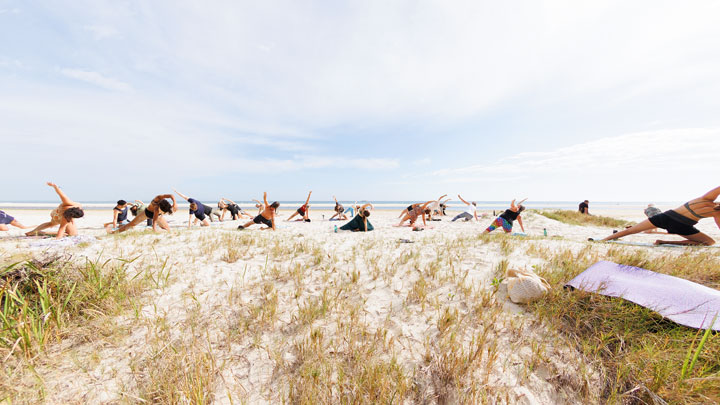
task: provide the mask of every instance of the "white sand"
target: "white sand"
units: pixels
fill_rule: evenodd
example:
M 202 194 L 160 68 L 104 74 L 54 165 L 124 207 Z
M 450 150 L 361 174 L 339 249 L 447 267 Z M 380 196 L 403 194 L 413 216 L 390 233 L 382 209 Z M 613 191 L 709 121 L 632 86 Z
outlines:
M 334 226 L 345 222 L 322 221 L 333 214 L 329 211 L 311 211 L 312 223 L 280 222 L 278 232 L 261 231 L 258 224 L 245 231 L 235 230 L 241 221 L 217 223 L 208 228 L 185 229 L 188 216 L 186 210 L 169 217 L 173 232 L 153 233 L 142 227 L 125 237 L 106 236 L 101 223 L 111 220 L 111 212 L 89 211 L 78 221 L 81 234 L 99 238 L 79 245 L 38 245 L 38 240 L 21 238 L 22 231 L 16 229 L 0 234 L 0 256 L 27 254 L 37 257 L 57 251 L 72 255 L 74 259 L 137 258 L 127 269 L 134 272 L 147 268 L 158 269 L 167 258 L 168 280 L 141 295 L 142 307 L 103 321 L 104 325 L 89 325 L 99 332 L 87 340 L 69 339 L 48 349 L 50 354 L 37 368 L 49 403 L 85 402 L 93 403 L 133 399 L 139 383 L 140 365 L 158 356 L 157 338 L 186 341 L 189 335 L 210 345 L 218 370 L 212 389 L 215 402 L 278 402 L 284 397 L 282 377 L 296 358 L 295 344 L 306 338 L 312 329 L 323 329 L 325 337 L 335 335 L 341 322 L 330 315 L 298 327 L 299 307 L 332 286 L 343 303 L 361 307 L 361 321 L 368 332 L 384 329 L 395 357 L 409 376 L 415 375 L 417 385 L 433 380 L 433 366 L 424 359 L 429 348 L 443 340 L 437 325 L 442 314 L 431 305 L 407 304 L 409 295 L 420 278 L 435 263 L 440 263 L 439 276 L 428 291 L 429 301 L 472 317 L 472 308 L 461 299 L 460 285 L 478 293 L 490 289 L 495 269 L 501 260 L 508 260 L 511 268 L 530 268 L 543 260 L 522 253 L 522 248 L 506 256 L 496 243 L 484 244 L 472 239 L 494 219 L 488 216 L 477 222 L 449 222 L 454 213 L 421 232 L 391 226 L 397 221 L 397 211 L 375 211 L 370 218 L 376 230 L 369 233 L 333 232 Z M 488 392 L 516 403 L 583 403 L 580 388 L 592 390 L 592 371 L 581 373 L 579 355 L 552 332 L 541 326 L 519 306 L 505 301 L 504 312 L 490 334 L 498 346 L 498 358 L 483 378 L 481 370 L 473 371 Z M 610 233 L 611 229 L 566 225 L 529 212 L 525 217 L 526 232 L 532 236 L 541 236 L 546 228 L 549 238 L 531 241 L 544 247 L 582 249 L 589 237 L 600 238 Z M 277 325 L 264 330 L 230 333 L 249 306 L 261 304 L 269 294 L 261 285 L 270 279 L 280 299 Z M 232 264 L 224 260 L 229 240 L 239 234 L 257 236 L 258 247 L 240 247 L 242 257 Z M 28 226 L 47 221 L 48 212 L 36 210 L 6 211 Z M 413 256 L 393 276 L 373 276 L 372 271 L 402 259 L 404 255 Z M 527 368 L 538 342 L 545 342 L 545 360 L 535 367 Z M 638 221 L 644 219 L 642 212 L 612 210 L 614 216 Z M 720 233 L 712 221 L 701 221 L 699 229 L 720 240 Z M 624 238 L 629 241 L 652 242 L 659 236 L 642 234 Z M 305 269 L 302 281 L 290 276 L 297 265 Z M 671 254 L 680 249 L 650 248 L 656 254 Z M 436 385 L 423 391 L 430 398 L 439 393 Z M 269 255 L 269 251 L 294 246 L 293 251 Z M 35 388 L 38 380 L 29 377 L 21 383 Z M 322 272 L 312 265 L 319 256 L 322 260 Z M 523 238 L 512 238 L 516 246 L 523 246 Z M 279 217 L 286 218 L 292 211 L 285 209 Z M 449 274 L 465 275 L 457 282 Z M 398 239 L 408 239 L 416 243 L 398 243 Z M 160 334 L 157 324 L 168 325 Z

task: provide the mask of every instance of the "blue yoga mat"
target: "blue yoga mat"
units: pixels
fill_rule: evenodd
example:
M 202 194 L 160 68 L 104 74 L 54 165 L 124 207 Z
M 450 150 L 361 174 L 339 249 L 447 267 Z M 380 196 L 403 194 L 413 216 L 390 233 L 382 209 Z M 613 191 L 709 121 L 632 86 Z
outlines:
M 655 311 L 664 317 L 682 325 L 698 329 L 705 329 L 709 327 L 715 315 L 720 313 L 720 291 L 680 278 L 636 267 L 618 264 L 606 261 L 596 263 L 570 281 L 566 285 L 585 291 L 613 297 L 619 297 Z M 720 315 L 711 328 L 720 332 Z

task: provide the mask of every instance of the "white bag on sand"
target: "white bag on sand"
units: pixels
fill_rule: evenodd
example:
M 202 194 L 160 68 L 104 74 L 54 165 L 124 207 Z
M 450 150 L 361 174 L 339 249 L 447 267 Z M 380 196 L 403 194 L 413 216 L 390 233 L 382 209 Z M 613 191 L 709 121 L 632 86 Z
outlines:
M 530 270 L 520 270 L 508 269 L 506 273 L 507 290 L 510 298 L 514 303 L 520 303 L 525 304 L 539 299 L 551 288 L 547 281 Z

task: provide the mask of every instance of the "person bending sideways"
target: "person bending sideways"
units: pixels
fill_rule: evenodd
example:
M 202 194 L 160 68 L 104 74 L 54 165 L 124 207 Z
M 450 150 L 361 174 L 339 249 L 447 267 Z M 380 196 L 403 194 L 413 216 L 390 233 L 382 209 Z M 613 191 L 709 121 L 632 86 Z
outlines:
M 310 222 L 309 215 L 309 200 L 312 193 L 312 191 L 310 191 L 307 197 L 306 202 L 291 215 L 286 221 L 290 221 L 294 217 L 300 214 L 301 218 L 297 220 L 301 221 Z
M 427 208 L 429 204 L 435 202 L 431 200 L 424 203 L 416 203 L 409 206 L 401 213 L 402 220 L 395 226 L 399 227 L 402 226 L 405 221 L 409 220 L 409 226 L 413 226 L 418 218 L 422 217 L 423 226 L 427 226 L 426 217 L 431 211 Z
M 26 233 L 27 236 L 42 235 L 46 234 L 42 230 L 55 226 L 59 226 L 56 238 L 59 239 L 65 236 L 74 236 L 78 235 L 75 219 L 84 217 L 84 212 L 80 204 L 68 198 L 62 190 L 55 184 L 51 182 L 47 182 L 48 186 L 52 187 L 61 199 L 61 204 L 50 213 L 51 221 L 41 224 L 34 229 Z
M 373 204 L 367 203 L 358 209 L 357 214 L 353 219 L 338 229 L 347 230 L 355 232 L 359 231 L 363 232 L 372 231 L 375 229 L 374 228 L 367 218 L 370 216 L 370 212 L 367 208 L 374 209 Z
M 247 216 L 248 218 L 252 218 L 252 216 L 246 213 L 238 204 L 231 200 L 222 197 L 218 203 L 218 207 L 222 212 L 220 219 L 221 223 L 223 221 L 226 213 L 230 212 L 231 216 L 231 220 L 238 220 L 243 216 Z
M 138 209 L 135 218 L 128 224 L 120 226 L 117 230 L 113 231 L 106 227 L 106 231 L 109 233 L 120 233 L 132 228 L 147 219 L 152 220 L 152 227 L 153 231 L 157 232 L 159 226 L 162 230 L 170 231 L 169 225 L 163 215 L 171 215 L 177 211 L 177 203 L 174 194 L 165 194 L 156 196 L 143 210 Z M 167 199 L 171 199 L 173 204 L 168 203 Z
M 703 218 L 713 218 L 716 224 L 720 229 L 720 203 L 716 202 L 720 193 L 720 186 L 697 198 L 689 201 L 679 207 L 655 215 L 629 228 L 611 235 L 602 240 L 607 241 L 646 231 L 656 227 L 664 229 L 670 234 L 682 236 L 685 240 L 676 241 L 656 240 L 654 244 L 693 245 L 712 245 L 716 242 L 712 238 L 696 229 L 695 225 Z
M 264 192 L 263 198 L 264 200 L 264 209 L 252 220 L 243 225 L 238 226 L 238 229 L 245 229 L 255 224 L 265 224 L 268 228 L 263 229 L 269 229 L 276 230 L 275 222 L 276 224 L 276 211 L 280 204 L 276 201 L 271 204 L 268 204 L 267 199 L 267 192 Z
M 9 229 L 7 225 L 11 225 L 21 229 L 27 229 L 31 226 L 26 226 L 22 224 L 13 217 L 1 210 L 0 211 L 0 231 L 8 231 Z
M 512 232 L 513 224 L 516 219 L 524 233 L 525 231 L 521 215 L 521 214 L 526 208 L 521 204 L 528 199 L 523 199 L 516 206 L 516 200 L 512 200 L 510 208 L 505 210 L 500 216 L 496 218 L 484 232 L 485 233 L 489 233 L 498 228 L 502 228 L 507 233 Z
M 466 222 L 473 219 L 473 216 L 476 221 L 478 221 L 477 213 L 476 202 L 470 203 L 466 201 L 458 194 L 460 200 L 468 206 L 465 211 L 459 214 L 452 219 L 452 223 L 453 222 L 459 219 L 464 219 Z
M 347 220 L 347 216 L 345 214 L 345 209 L 342 204 L 340 204 L 337 200 L 335 196 L 333 196 L 334 199 L 336 204 L 334 208 L 335 214 L 328 220 L 333 220 L 336 216 L 338 220 Z
M 190 228 L 193 223 L 193 215 L 195 218 L 195 223 L 200 222 L 201 226 L 210 226 L 210 222 L 213 220 L 211 216 L 216 215 L 220 219 L 221 217 L 219 213 L 213 213 L 212 207 L 203 204 L 199 201 L 193 198 L 191 198 L 173 189 L 179 196 L 189 202 L 189 213 L 188 228 Z

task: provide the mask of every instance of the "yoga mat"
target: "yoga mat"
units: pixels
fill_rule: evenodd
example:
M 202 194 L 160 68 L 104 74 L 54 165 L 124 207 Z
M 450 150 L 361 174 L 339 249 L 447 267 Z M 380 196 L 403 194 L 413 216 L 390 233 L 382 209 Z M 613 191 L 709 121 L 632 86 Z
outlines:
M 631 246 L 654 247 L 684 248 L 720 248 L 720 246 L 716 245 L 709 246 L 701 245 L 684 245 L 664 244 L 656 245 L 652 243 L 635 242 L 614 240 L 608 241 L 604 241 L 598 240 L 597 242 L 616 244 L 626 245 Z
M 570 281 L 566 285 L 585 291 L 596 293 L 607 296 L 622 298 L 657 312 L 664 317 L 682 325 L 698 329 L 704 329 L 709 327 L 716 313 L 720 313 L 720 291 L 683 279 L 636 267 L 618 264 L 606 261 L 599 261 Z M 711 329 L 720 332 L 720 315 Z

